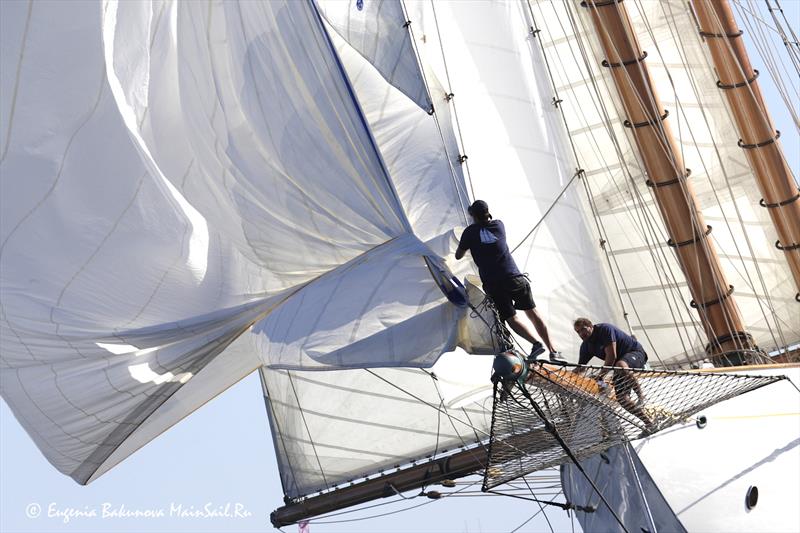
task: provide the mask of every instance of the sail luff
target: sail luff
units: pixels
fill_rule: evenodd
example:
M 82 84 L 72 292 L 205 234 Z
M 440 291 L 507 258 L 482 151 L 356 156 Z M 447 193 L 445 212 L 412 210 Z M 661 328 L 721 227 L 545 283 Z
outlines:
M 752 169 L 763 198 L 761 206 L 767 209 L 780 240 L 775 244 L 782 251 L 790 267 L 798 292 L 795 298 L 800 301 L 800 192 L 789 167 L 760 89 L 757 72 L 752 66 L 742 38 L 743 33 L 739 28 L 728 0 L 691 0 L 699 25 L 699 32 L 708 47 L 719 79 L 717 85 L 724 92 L 740 137 L 739 146 L 745 150 L 745 155 Z
M 641 47 L 624 4 L 615 0 L 587 0 L 580 5 L 589 9 L 590 17 L 605 57 L 603 66 L 610 69 L 614 84 L 628 118 L 624 124 L 632 132 L 636 147 L 649 177 L 648 181 L 670 237 L 668 245 L 674 249 L 680 265 L 686 277 L 693 300 L 691 304 L 698 312 L 709 342 L 705 351 L 720 358 L 722 363 L 741 357 L 741 353 L 753 350 L 755 346 L 750 334 L 745 331 L 741 315 L 720 263 L 714 244 L 709 238 L 711 227 L 706 225 L 691 183 L 688 179 L 690 172 L 684 165 L 682 153 L 671 129 L 668 114 L 663 107 L 648 69 L 646 60 L 647 54 Z

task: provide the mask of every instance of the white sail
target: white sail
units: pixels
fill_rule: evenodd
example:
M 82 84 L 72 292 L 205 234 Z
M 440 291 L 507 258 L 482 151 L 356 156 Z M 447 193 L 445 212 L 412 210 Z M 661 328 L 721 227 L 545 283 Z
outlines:
M 2 392 L 18 418 L 51 463 L 84 484 L 250 372 L 292 351 L 296 330 L 270 330 L 269 320 L 248 328 L 282 303 L 302 315 L 336 306 L 337 346 L 356 345 L 336 364 L 362 366 L 375 349 L 366 339 L 394 326 L 400 335 L 410 328 L 402 323 L 422 313 L 425 327 L 414 332 L 417 343 L 395 365 L 430 364 L 445 347 L 453 346 L 458 313 L 439 291 L 422 256 L 438 261 L 435 254 L 415 237 L 316 11 L 310 3 L 141 3 L 55 4 L 3 4 L 3 19 L 24 27 L 23 33 L 3 32 L 3 65 L 16 64 L 15 91 L 3 92 L 4 121 L 2 131 Z M 354 265 L 378 258 L 387 266 L 371 284 L 348 285 L 360 271 Z M 329 364 L 305 345 L 295 353 L 310 365 Z M 414 297 L 414 302 L 389 309 L 376 304 Z M 72 80 L 67 87 L 50 80 Z
M 385 79 L 425 111 L 430 111 L 432 103 L 412 49 L 412 43 L 401 2 L 397 0 L 315 0 L 327 21 L 341 37 L 370 62 Z

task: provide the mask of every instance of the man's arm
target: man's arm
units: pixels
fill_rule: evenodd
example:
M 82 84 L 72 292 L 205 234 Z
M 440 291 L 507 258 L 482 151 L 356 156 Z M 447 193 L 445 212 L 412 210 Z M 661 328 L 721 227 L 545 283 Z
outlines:
M 455 253 L 455 257 L 458 261 L 459 260 L 463 258 L 467 250 L 462 248 L 459 246 L 456 251 Z
M 613 341 L 604 347 L 605 357 L 604 366 L 609 367 L 613 366 L 616 360 L 616 343 L 617 342 Z M 608 371 L 608 369 L 604 369 L 599 373 L 598 379 L 601 379 Z

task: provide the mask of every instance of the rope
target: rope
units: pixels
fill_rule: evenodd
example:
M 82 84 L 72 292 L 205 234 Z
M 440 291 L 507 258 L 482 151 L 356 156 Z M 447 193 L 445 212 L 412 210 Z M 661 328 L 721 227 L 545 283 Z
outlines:
M 561 190 L 545 212 L 533 227 L 511 251 L 512 254 L 534 233 L 561 199 L 577 177 L 583 174 L 583 170 L 579 168 L 573 175 L 567 183 Z

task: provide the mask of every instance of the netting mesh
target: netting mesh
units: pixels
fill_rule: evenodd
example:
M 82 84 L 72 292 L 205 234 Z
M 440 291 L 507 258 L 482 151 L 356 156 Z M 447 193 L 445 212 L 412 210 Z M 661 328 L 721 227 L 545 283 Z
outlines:
M 749 376 L 700 372 L 660 371 L 629 369 L 624 371 L 590 367 L 581 375 L 569 369 L 533 364 L 526 382 L 527 395 L 518 384 L 510 387 L 497 382 L 495 389 L 488 461 L 484 476 L 483 491 L 487 490 L 524 475 L 569 461 L 567 454 L 532 405 L 533 400 L 578 460 L 586 458 L 623 441 L 649 435 L 683 421 L 711 405 L 786 378 L 782 376 Z M 607 381 L 597 381 L 602 373 Z

